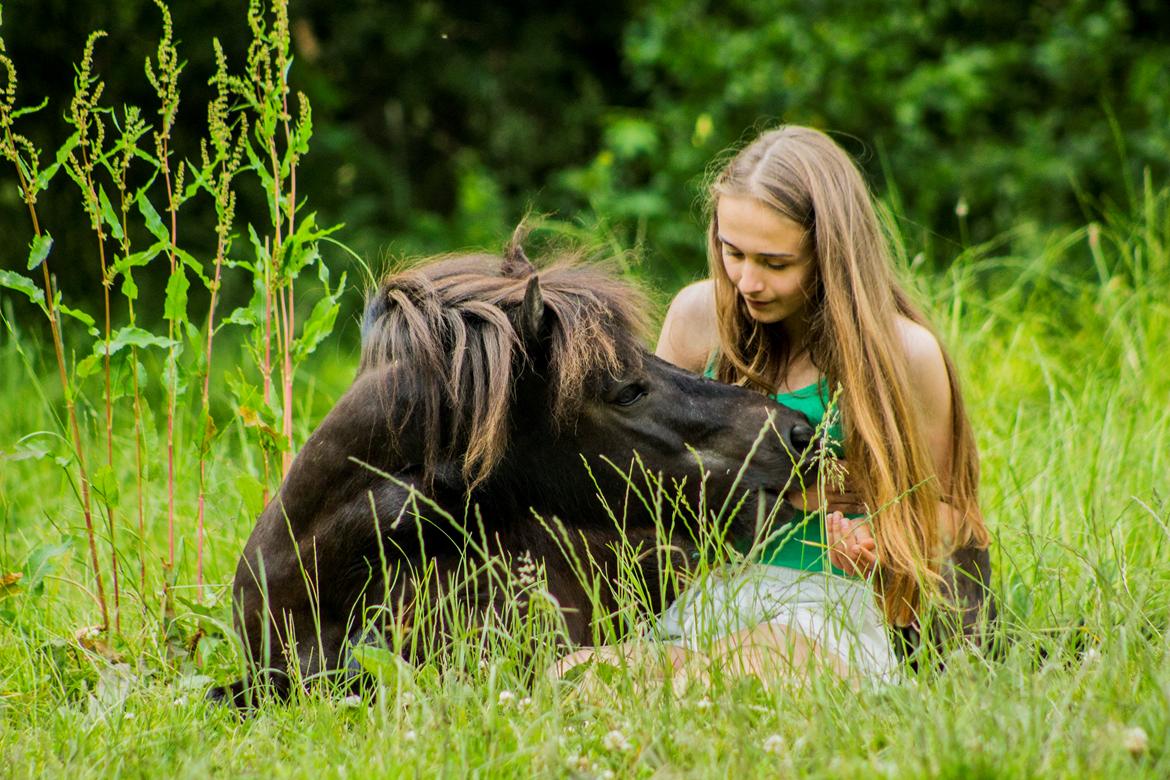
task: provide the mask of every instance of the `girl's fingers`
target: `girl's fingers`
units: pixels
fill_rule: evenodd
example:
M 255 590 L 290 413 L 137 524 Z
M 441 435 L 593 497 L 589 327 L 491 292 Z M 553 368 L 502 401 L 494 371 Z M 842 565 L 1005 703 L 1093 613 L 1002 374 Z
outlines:
M 859 570 L 861 575 L 867 577 L 876 569 L 877 563 L 877 559 L 874 553 L 867 551 L 862 551 L 859 557 Z

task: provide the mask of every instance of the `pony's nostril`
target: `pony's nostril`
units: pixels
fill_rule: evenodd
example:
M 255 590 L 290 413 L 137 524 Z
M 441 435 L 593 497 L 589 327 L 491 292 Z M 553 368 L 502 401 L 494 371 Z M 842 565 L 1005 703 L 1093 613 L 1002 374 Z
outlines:
M 802 452 L 808 449 L 812 442 L 815 432 L 813 428 L 806 424 L 802 423 L 798 423 L 789 430 L 789 439 L 792 446 L 797 452 Z

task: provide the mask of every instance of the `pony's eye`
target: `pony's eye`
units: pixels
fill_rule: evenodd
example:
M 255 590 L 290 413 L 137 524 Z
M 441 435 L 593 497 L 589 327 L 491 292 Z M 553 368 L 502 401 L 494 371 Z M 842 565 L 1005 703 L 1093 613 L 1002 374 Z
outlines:
M 638 384 L 629 384 L 622 388 L 614 398 L 612 402 L 617 405 L 624 406 L 629 406 L 635 403 L 645 396 L 647 392 L 645 388 Z

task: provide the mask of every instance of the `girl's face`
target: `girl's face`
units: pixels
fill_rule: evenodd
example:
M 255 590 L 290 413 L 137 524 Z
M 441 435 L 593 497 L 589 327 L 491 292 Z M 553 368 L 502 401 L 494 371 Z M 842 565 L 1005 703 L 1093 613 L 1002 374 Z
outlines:
M 732 284 L 736 287 L 752 318 L 761 323 L 768 324 L 785 322 L 794 317 L 803 318 L 807 311 L 813 277 L 813 260 L 806 241 L 805 230 L 797 223 L 753 197 L 722 195 L 716 206 L 719 245 L 725 270 Z

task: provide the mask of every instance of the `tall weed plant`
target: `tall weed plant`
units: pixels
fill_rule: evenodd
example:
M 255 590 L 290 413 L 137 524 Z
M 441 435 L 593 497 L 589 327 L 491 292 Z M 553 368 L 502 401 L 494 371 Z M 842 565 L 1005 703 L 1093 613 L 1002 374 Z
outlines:
M 103 44 L 104 32 L 92 33 L 75 68 L 74 96 L 65 114 L 70 134 L 48 155 L 20 133 L 20 118 L 36 111 L 60 108 L 20 101 L 16 64 L 0 52 L 5 79 L 0 106 L 2 148 L 28 211 L 32 236 L 24 271 L 0 271 L 0 285 L 26 298 L 46 319 L 56 361 L 57 379 L 62 408 L 60 429 L 45 431 L 22 442 L 31 457 L 56 459 L 65 469 L 84 518 L 89 570 L 78 586 L 93 596 L 99 634 L 120 635 L 124 611 L 173 617 L 173 589 L 191 573 L 181 573 L 183 554 L 193 560 L 192 602 L 203 602 L 209 467 L 222 457 L 224 432 L 234 429 L 259 455 L 263 475 L 244 479 L 251 509 L 259 506 L 290 464 L 296 426 L 293 388 L 298 368 L 332 330 L 346 286 L 346 274 L 334 278 L 319 248 L 340 226 L 320 227 L 297 189 L 297 170 L 313 135 L 311 108 L 302 94 L 291 95 L 288 2 L 250 2 L 245 19 L 253 35 L 245 61 L 233 68 L 215 39 L 214 98 L 206 107 L 206 135 L 198 141 L 198 159 L 178 159 L 174 137 L 184 68 L 166 4 L 158 0 L 160 36 L 156 54 L 145 61 L 145 73 L 158 99 L 154 106 L 117 105 L 93 67 L 95 49 Z M 54 282 L 51 226 L 40 224 L 37 196 L 65 178 L 75 185 L 93 233 L 92 256 L 59 261 L 97 263 L 102 286 L 102 308 L 94 313 L 70 305 Z M 232 395 L 232 419 L 214 419 L 211 402 L 217 338 L 227 327 L 239 332 L 248 360 L 221 356 Z M 210 201 L 216 218 L 214 256 L 186 250 L 181 214 L 196 199 Z M 268 223 L 236 225 L 234 212 L 240 187 L 257 188 L 268 206 Z M 165 484 L 166 551 L 161 557 L 151 545 L 155 520 L 149 495 Z M 228 313 L 218 310 L 224 285 L 250 288 L 249 303 Z M 140 301 L 137 278 L 163 275 L 165 294 L 161 300 Z M 192 284 L 207 291 L 207 308 L 197 312 L 191 305 Z M 312 286 L 318 300 L 308 312 L 297 312 L 298 298 Z M 19 338 L 16 316 L 10 309 L 4 319 L 10 338 Z M 175 467 L 188 450 L 196 455 L 193 473 Z M 180 495 L 182 481 L 198 485 L 193 502 Z M 31 381 L 41 381 L 34 361 L 24 367 Z M 163 322 L 164 328 L 149 330 L 146 321 Z

